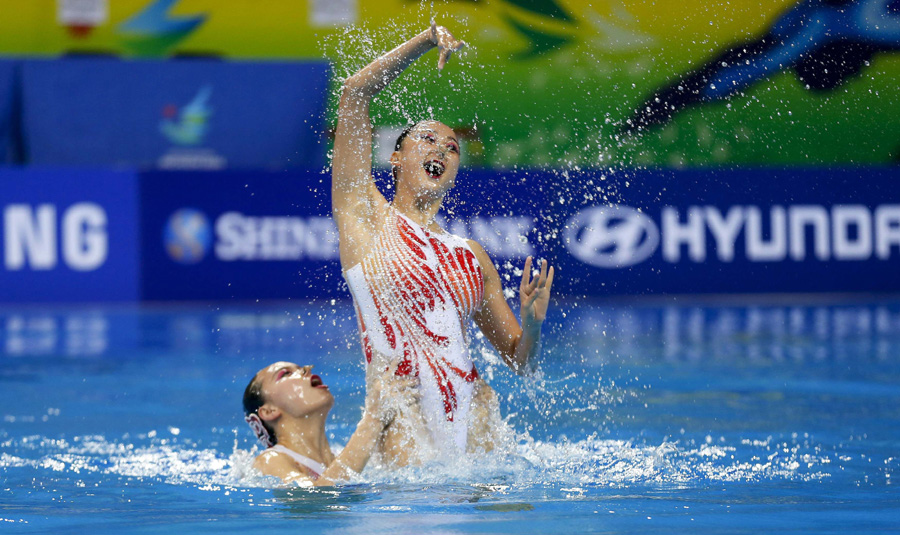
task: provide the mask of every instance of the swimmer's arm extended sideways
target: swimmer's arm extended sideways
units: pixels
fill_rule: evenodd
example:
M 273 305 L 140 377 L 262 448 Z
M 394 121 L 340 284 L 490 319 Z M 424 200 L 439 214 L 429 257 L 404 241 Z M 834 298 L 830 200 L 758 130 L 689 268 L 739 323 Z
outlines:
M 546 316 L 554 273 L 553 267 L 548 268 L 546 261 L 542 262 L 541 271 L 537 277 L 531 278 L 532 258 L 528 257 L 525 264 L 519 291 L 522 322 L 521 326 L 504 298 L 500 277 L 488 254 L 477 242 L 468 241 L 482 268 L 484 277 L 484 302 L 482 308 L 475 316 L 475 322 L 511 369 L 521 375 L 531 370 L 535 359 L 540 350 L 541 327 Z

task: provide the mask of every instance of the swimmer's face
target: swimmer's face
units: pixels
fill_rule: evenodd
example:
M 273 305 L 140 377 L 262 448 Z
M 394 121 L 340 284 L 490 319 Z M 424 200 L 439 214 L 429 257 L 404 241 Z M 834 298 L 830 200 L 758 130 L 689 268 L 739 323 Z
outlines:
M 459 169 L 460 147 L 457 137 L 452 129 L 437 121 L 425 121 L 416 125 L 403 140 L 399 151 L 395 151 L 391 157 L 391 164 L 397 171 L 397 190 L 407 188 L 417 196 L 432 194 L 442 196 L 453 187 Z
M 261 391 L 266 402 L 259 410 L 260 417 L 266 420 L 276 419 L 282 412 L 298 418 L 318 413 L 327 413 L 333 405 L 334 399 L 328 388 L 319 377 L 311 372 L 312 366 L 301 366 L 288 362 L 277 362 L 259 371 L 257 376 L 261 382 Z

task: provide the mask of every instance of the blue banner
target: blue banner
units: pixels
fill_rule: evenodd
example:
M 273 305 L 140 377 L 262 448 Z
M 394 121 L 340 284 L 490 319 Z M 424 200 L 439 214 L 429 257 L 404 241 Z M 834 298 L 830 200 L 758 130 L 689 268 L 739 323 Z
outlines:
M 900 168 L 805 169 L 651 170 L 580 173 L 565 177 L 546 176 L 551 191 L 547 200 L 554 212 L 554 220 L 542 222 L 543 234 L 556 236 L 548 242 L 554 262 L 559 266 L 558 291 L 574 295 L 610 295 L 813 292 L 900 292 L 900 190 L 897 186 Z
M 449 231 L 479 241 L 493 258 L 507 288 L 515 292 L 525 257 L 547 258 L 556 268 L 555 292 L 560 295 L 583 296 L 736 293 L 853 292 L 900 292 L 900 189 L 895 186 L 900 170 L 888 168 L 832 169 L 663 171 L 659 170 L 463 172 L 438 219 Z M 198 174 L 156 173 L 143 175 L 141 198 L 143 202 L 144 297 L 148 299 L 246 299 L 300 297 L 348 297 L 338 265 L 337 236 L 329 215 L 329 176 L 310 172 L 285 174 Z
M 0 211 L 2 215 L 0 238 L 0 302 L 103 301 L 133 301 L 138 299 L 139 258 L 136 177 L 134 173 L 90 170 L 0 169 Z
M 244 63 L 206 60 L 124 61 L 109 59 L 67 59 L 23 62 L 23 123 L 31 163 L 43 165 L 133 167 L 144 169 L 260 169 L 313 168 L 324 163 L 324 146 L 320 143 L 329 74 L 327 63 Z
M 330 175 L 311 171 L 291 173 L 144 173 L 141 180 L 143 275 L 143 298 L 150 300 L 187 299 L 256 299 L 350 297 L 339 267 L 337 232 L 330 214 Z M 475 238 L 496 258 L 522 265 L 526 256 L 537 252 L 527 238 L 538 222 L 531 207 L 542 205 L 543 194 L 537 181 L 518 185 L 518 191 L 534 190 L 533 195 L 509 196 L 510 186 L 503 177 L 482 170 L 459 180 L 475 181 L 471 188 L 485 188 L 482 195 L 464 194 L 470 186 L 460 187 L 446 202 L 448 218 L 441 217 L 442 223 L 454 233 Z
M 329 177 L 312 172 L 256 173 L 194 173 L 156 172 L 142 174 L 141 189 L 142 210 L 143 296 L 149 300 L 190 299 L 275 299 L 297 297 L 336 297 L 344 295 L 338 263 L 337 236 L 330 214 Z
M 6 60 L 0 60 L 0 164 L 9 164 L 18 163 L 18 130 L 17 125 L 18 119 L 17 98 L 18 88 L 19 62 Z
M 481 242 L 498 267 L 508 294 L 514 296 L 525 257 L 547 258 L 558 270 L 554 288 L 556 295 L 582 296 L 733 293 L 900 292 L 900 189 L 895 186 L 900 170 L 889 168 L 728 170 L 575 172 L 529 171 L 461 173 L 439 219 L 449 231 Z M 349 298 L 339 266 L 337 233 L 330 215 L 329 176 L 315 171 L 263 172 L 147 172 L 138 177 L 128 172 L 73 170 L 0 170 L 0 253 L 0 302 Z

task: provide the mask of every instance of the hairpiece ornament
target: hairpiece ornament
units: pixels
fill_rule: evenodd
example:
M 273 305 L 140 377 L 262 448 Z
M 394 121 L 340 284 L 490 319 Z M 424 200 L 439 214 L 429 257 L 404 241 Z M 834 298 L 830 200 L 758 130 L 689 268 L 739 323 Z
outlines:
M 245 420 L 253 431 L 260 442 L 267 448 L 273 447 L 275 443 L 259 416 L 255 413 L 245 416 Z

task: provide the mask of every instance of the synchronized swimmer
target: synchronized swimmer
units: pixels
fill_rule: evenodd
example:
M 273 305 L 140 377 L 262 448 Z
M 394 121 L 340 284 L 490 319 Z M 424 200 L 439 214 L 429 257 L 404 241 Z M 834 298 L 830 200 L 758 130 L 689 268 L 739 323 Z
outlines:
M 448 233 L 434 221 L 447 193 L 455 186 L 460 160 L 460 146 L 453 130 L 441 122 L 426 119 L 402 131 L 390 158 L 395 195 L 389 203 L 376 186 L 372 173 L 372 130 L 370 106 L 372 99 L 424 53 L 435 47 L 439 50 L 438 70 L 443 68 L 450 56 L 466 45 L 443 27 L 433 26 L 369 64 L 344 82 L 339 107 L 332 165 L 332 207 L 339 234 L 341 265 L 356 306 L 358 322 L 368 373 L 378 373 L 392 362 L 399 363 L 397 374 L 416 377 L 425 426 L 417 424 L 423 419 L 405 419 L 402 407 L 386 433 L 381 451 L 388 463 L 405 464 L 424 451 L 447 453 L 471 449 L 470 431 L 481 432 L 469 416 L 473 406 L 491 402 L 493 391 L 479 378 L 468 351 L 467 325 L 472 319 L 513 370 L 525 373 L 538 352 L 542 324 L 546 316 L 554 271 L 543 261 L 538 277 L 532 277 L 531 258 L 527 258 L 520 287 L 521 326 L 504 298 L 499 274 L 481 244 Z
M 333 399 L 317 378 L 295 365 L 274 365 L 259 372 L 245 393 L 245 411 L 249 423 L 269 448 L 254 463 L 262 472 L 289 480 L 312 478 L 317 485 L 363 467 L 373 451 L 379 451 L 385 464 L 400 466 L 441 455 L 491 449 L 497 404 L 493 390 L 480 378 L 469 354 L 467 326 L 473 320 L 510 368 L 521 375 L 530 370 L 539 351 L 541 328 L 547 313 L 554 270 L 542 261 L 538 276 L 532 275 L 532 258 L 526 259 L 519 289 L 521 326 L 503 296 L 500 275 L 480 244 L 446 232 L 435 220 L 445 197 L 455 184 L 460 162 L 460 146 L 453 130 L 441 122 L 426 119 L 403 130 L 390 157 L 395 195 L 390 203 L 377 188 L 372 173 L 372 126 L 369 108 L 372 99 L 423 54 L 435 47 L 439 50 L 438 70 L 465 45 L 443 27 L 433 26 L 369 64 L 344 82 L 339 107 L 332 165 L 332 209 L 339 233 L 341 266 L 354 300 L 367 372 L 366 414 L 339 458 L 333 460 L 324 435 L 324 421 Z M 382 408 L 380 386 L 389 372 L 406 386 L 393 391 L 394 404 L 389 412 Z M 297 409 L 322 396 L 317 410 Z M 308 456 L 321 464 L 312 466 L 304 461 Z M 262 431 L 278 437 L 277 446 Z M 295 392 L 288 397 L 278 391 Z
M 411 386 L 411 380 L 397 377 L 392 368 L 374 377 L 367 386 L 365 411 L 352 436 L 338 456 L 333 454 L 325 432 L 327 417 L 334 403 L 334 397 L 319 376 L 311 373 L 312 366 L 301 366 L 287 362 L 276 362 L 260 370 L 246 387 L 243 398 L 245 419 L 266 449 L 255 459 L 254 467 L 265 475 L 277 477 L 286 483 L 308 486 L 332 486 L 335 480 L 346 480 L 362 470 L 368 461 L 385 428 L 390 424 L 394 414 L 384 401 L 399 396 L 406 396 L 405 390 Z

